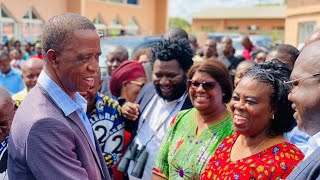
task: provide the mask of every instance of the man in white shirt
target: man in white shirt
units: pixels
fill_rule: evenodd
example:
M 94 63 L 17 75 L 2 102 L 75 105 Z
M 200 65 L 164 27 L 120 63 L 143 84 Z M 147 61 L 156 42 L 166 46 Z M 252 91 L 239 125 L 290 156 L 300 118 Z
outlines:
M 192 63 L 193 52 L 187 39 L 170 39 L 161 41 L 152 48 L 152 55 L 150 60 L 153 70 L 152 83 L 147 84 L 140 92 L 135 103 L 127 103 L 123 106 L 122 111 L 125 117 L 133 121 L 126 124 L 128 129 L 132 130 L 133 144 L 138 144 L 140 150 L 143 145 L 149 154 L 141 179 L 151 180 L 152 173 L 152 169 L 155 163 L 156 158 L 160 148 L 161 143 L 169 124 L 173 117 L 182 109 L 188 109 L 192 107 L 192 105 L 186 93 L 186 72 L 191 67 Z M 135 179 L 137 178 L 131 175 L 137 162 L 131 161 L 127 174 L 128 173 L 130 179 Z
M 320 92 L 320 50 L 319 52 L 320 45 L 320 41 L 316 41 L 303 49 L 295 63 L 291 76 L 291 81 L 286 82 L 292 84 L 293 89 L 292 90 L 288 97 L 293 103 L 292 108 L 297 111 L 294 113 L 294 117 L 297 121 L 299 129 L 304 131 L 311 136 L 308 142 L 309 142 L 310 146 L 307 152 L 306 157 L 296 168 L 288 177 L 287 179 L 316 179 L 320 178 Z

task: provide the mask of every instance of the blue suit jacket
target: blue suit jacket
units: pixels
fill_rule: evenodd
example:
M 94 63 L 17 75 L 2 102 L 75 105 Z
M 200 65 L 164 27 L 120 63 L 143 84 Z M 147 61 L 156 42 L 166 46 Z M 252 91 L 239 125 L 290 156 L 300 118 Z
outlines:
M 81 120 L 76 112 L 72 113 L 67 117 L 64 114 L 57 106 L 39 83 L 29 92 L 29 93 L 20 106 L 17 111 L 14 118 L 10 134 L 8 148 L 8 171 L 9 179 L 29 180 L 30 179 L 58 180 L 66 179 L 71 180 L 88 179 L 93 180 L 110 179 L 98 142 L 95 137 L 95 146 L 92 142 Z
M 294 170 L 286 179 L 289 180 L 320 180 L 320 147 L 318 147 L 313 153 L 299 164 Z

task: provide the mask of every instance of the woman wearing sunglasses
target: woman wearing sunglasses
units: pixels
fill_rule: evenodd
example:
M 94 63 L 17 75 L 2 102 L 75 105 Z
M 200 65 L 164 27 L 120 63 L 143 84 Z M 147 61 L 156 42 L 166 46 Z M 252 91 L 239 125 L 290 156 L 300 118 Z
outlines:
M 245 72 L 239 83 L 236 87 L 233 93 L 230 107 L 233 112 L 233 125 L 236 133 L 225 139 L 218 147 L 209 162 L 204 172 L 201 176 L 201 179 L 239 179 L 243 180 L 256 179 L 285 179 L 303 158 L 303 154 L 297 147 L 286 140 L 283 134 L 289 131 L 294 127 L 296 123 L 293 117 L 294 110 L 291 107 L 291 103 L 287 98 L 291 88 L 289 84 L 284 82 L 289 79 L 290 71 L 284 63 L 273 59 L 272 61 L 256 65 Z
M 154 168 L 154 179 L 198 179 L 201 173 L 204 169 L 209 159 L 217 147 L 222 141 L 226 137 L 233 133 L 231 115 L 228 111 L 225 104 L 230 101 L 232 93 L 232 84 L 230 76 L 224 64 L 218 61 L 200 61 L 192 66 L 187 75 L 187 89 L 194 108 L 180 112 L 172 121 L 164 139 Z

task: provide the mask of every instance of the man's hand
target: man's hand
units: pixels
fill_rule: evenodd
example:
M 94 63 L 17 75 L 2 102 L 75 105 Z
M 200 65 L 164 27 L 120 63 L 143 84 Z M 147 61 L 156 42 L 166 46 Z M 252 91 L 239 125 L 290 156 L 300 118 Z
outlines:
M 137 119 L 139 115 L 139 111 L 140 107 L 139 104 L 131 103 L 132 102 L 127 102 L 122 106 L 121 110 L 123 115 L 126 119 L 134 121 L 137 120 Z

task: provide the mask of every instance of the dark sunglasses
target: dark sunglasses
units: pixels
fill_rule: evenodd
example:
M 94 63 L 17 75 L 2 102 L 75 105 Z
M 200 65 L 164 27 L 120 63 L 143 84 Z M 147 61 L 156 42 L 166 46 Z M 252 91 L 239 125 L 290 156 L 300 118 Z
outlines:
M 201 85 L 203 89 L 207 91 L 212 90 L 215 88 L 216 84 L 215 82 L 203 82 L 201 83 L 197 81 L 189 80 L 187 82 L 188 88 L 192 88 L 193 90 L 197 90 L 200 86 Z

